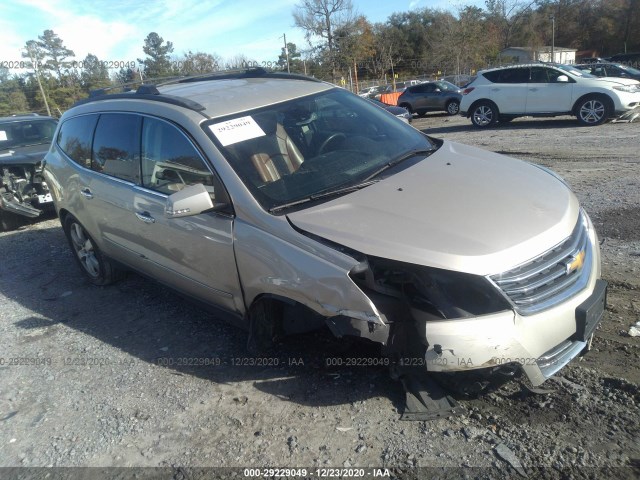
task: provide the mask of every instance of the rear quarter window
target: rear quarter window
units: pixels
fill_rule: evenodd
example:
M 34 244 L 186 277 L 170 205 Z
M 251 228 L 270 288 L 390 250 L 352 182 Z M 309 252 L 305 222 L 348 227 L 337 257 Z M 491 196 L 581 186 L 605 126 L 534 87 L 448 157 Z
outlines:
M 57 139 L 57 144 L 70 159 L 82 166 L 87 168 L 91 168 L 91 155 L 92 139 L 96 124 L 98 119 L 98 115 L 84 115 L 66 120 L 61 126 Z

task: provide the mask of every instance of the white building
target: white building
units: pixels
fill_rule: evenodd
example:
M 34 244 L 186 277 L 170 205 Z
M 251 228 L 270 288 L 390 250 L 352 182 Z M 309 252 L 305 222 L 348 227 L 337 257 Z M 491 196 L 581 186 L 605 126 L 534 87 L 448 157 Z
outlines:
M 553 62 L 567 64 L 575 63 L 576 49 L 557 47 L 553 47 L 553 59 L 551 54 L 552 46 L 543 46 L 538 48 L 524 47 L 509 47 L 501 51 L 498 58 L 504 63 L 508 63 L 512 62 L 519 63 L 525 63 L 533 61 Z

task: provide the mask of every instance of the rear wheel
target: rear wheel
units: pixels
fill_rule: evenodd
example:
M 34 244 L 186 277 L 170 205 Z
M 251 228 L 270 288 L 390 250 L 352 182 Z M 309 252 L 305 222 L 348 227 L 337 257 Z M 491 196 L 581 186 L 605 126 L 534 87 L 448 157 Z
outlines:
M 491 102 L 483 101 L 475 105 L 471 112 L 471 120 L 474 126 L 481 128 L 489 127 L 496 124 L 499 116 L 499 113 L 496 105 Z
M 578 121 L 581 125 L 590 126 L 600 125 L 609 117 L 610 113 L 609 102 L 605 100 L 602 96 L 594 95 L 590 95 L 580 101 L 576 107 L 576 116 Z
M 459 107 L 460 103 L 456 100 L 451 100 L 453 101 L 448 102 L 446 106 L 446 110 L 449 115 L 457 115 L 459 112 Z
M 75 257 L 83 272 L 90 282 L 96 285 L 107 285 L 116 282 L 124 277 L 124 272 L 116 266 L 112 260 L 102 254 L 95 242 L 76 218 L 68 214 L 63 223 L 63 228 Z

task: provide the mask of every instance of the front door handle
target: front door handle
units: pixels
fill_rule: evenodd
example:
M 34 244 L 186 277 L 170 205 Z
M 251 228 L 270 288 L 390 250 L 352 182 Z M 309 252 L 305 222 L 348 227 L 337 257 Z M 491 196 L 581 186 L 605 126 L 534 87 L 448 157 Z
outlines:
M 530 88 L 529 90 L 534 92 L 539 90 L 537 89 L 539 88 Z
M 150 224 L 155 223 L 155 218 L 151 216 L 148 212 L 144 211 L 146 212 L 135 212 L 136 217 L 140 220 L 146 223 Z
M 82 196 L 88 199 L 92 199 L 93 197 L 93 195 L 89 188 L 85 188 L 80 191 L 80 192 Z

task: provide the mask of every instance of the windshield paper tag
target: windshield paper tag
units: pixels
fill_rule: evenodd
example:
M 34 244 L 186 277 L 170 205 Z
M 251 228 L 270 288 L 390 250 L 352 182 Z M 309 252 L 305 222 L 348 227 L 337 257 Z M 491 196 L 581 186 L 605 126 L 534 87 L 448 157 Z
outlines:
M 209 127 L 214 134 L 224 147 L 233 144 L 258 137 L 265 136 L 264 132 L 251 116 L 246 116 L 240 118 L 211 125 Z
M 7 136 L 6 131 L 2 130 L 0 130 L 0 141 L 6 141 L 8 139 Z

